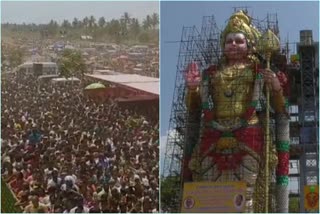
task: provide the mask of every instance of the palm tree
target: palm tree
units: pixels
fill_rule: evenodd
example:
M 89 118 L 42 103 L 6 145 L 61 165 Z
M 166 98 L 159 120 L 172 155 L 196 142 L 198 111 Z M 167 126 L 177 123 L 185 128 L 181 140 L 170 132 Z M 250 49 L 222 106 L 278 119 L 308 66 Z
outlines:
M 69 21 L 68 20 L 64 20 L 61 26 L 63 28 L 67 29 L 71 27 L 71 25 Z
M 79 27 L 79 20 L 76 18 L 75 17 L 72 23 L 73 28 L 75 28 Z
M 140 27 L 139 20 L 135 18 L 132 18 L 130 25 L 130 31 L 134 36 L 138 35 L 140 31 Z
M 53 36 L 57 33 L 59 26 L 57 22 L 53 20 L 51 20 L 47 26 L 48 34 L 52 36 Z
M 121 25 L 119 20 L 112 19 L 110 22 L 108 22 L 107 26 L 108 34 L 112 36 L 110 37 L 116 38 L 114 39 L 118 39 L 121 37 L 119 37 L 121 30 Z
M 81 28 L 84 26 L 82 21 L 80 20 L 78 20 L 78 27 Z
M 130 16 L 128 12 L 125 12 L 121 19 L 123 19 L 123 20 L 126 25 L 127 28 L 129 24 L 130 24 L 131 20 Z
M 90 18 L 86 17 L 83 19 L 83 25 L 84 27 L 88 27 L 89 19 Z
M 155 29 L 158 27 L 159 21 L 159 15 L 157 13 L 153 13 L 151 17 L 151 24 L 154 30 Z
M 149 29 L 152 25 L 152 20 L 150 15 L 147 15 L 143 22 L 143 28 L 145 29 Z
M 101 29 L 102 28 L 105 26 L 106 22 L 104 17 L 100 17 L 98 21 L 98 25 Z
M 91 28 L 95 26 L 97 24 L 95 23 L 96 21 L 95 17 L 91 15 L 88 23 L 89 24 L 89 28 Z

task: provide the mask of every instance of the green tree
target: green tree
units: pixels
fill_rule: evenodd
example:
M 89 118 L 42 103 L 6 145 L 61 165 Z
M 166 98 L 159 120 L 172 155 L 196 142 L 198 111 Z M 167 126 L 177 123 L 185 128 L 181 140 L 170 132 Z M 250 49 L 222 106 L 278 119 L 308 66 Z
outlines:
M 87 17 L 85 17 L 82 22 L 84 27 L 88 27 L 89 22 L 89 18 Z
M 152 24 L 152 19 L 150 15 L 147 15 L 145 19 L 143 21 L 143 28 L 146 29 L 146 30 L 151 28 Z
M 117 38 L 115 39 L 119 38 L 120 33 L 121 29 L 120 21 L 118 20 L 113 19 L 107 24 L 108 34 L 112 36 L 110 37 Z
M 59 29 L 59 26 L 57 22 L 53 20 L 51 20 L 47 26 L 48 35 L 53 36 L 55 36 L 57 33 Z
M 136 36 L 140 33 L 140 27 L 139 20 L 135 18 L 134 17 L 131 21 L 130 26 L 130 31 L 131 35 Z
M 62 54 L 59 58 L 58 60 L 58 64 L 61 76 L 68 78 L 69 77 L 74 76 L 78 77 L 83 78 L 84 74 L 86 71 L 86 65 L 84 60 L 80 52 L 75 50 L 67 49 L 65 49 Z
M 96 21 L 95 17 L 91 15 L 88 22 L 89 28 L 92 28 L 96 26 Z
M 151 24 L 153 29 L 154 29 L 158 28 L 159 22 L 159 15 L 157 13 L 153 13 L 151 17 Z
M 180 185 L 179 180 L 180 180 L 178 176 L 167 176 L 169 177 L 162 178 L 161 181 L 161 205 L 162 205 L 161 209 L 164 211 L 169 211 L 170 213 L 173 204 L 174 204 L 177 197 L 176 196 L 176 187 Z
M 77 28 L 80 27 L 79 23 L 80 23 L 78 19 L 76 18 L 74 18 L 72 22 L 72 26 L 73 28 Z
M 62 22 L 60 32 L 61 36 L 66 36 L 69 30 L 69 28 L 70 30 L 72 26 L 71 23 L 67 20 L 66 19 Z
M 63 22 L 61 26 L 62 28 L 66 29 L 70 29 L 71 27 L 71 25 L 69 21 L 65 19 L 64 21 L 63 19 Z
M 1 70 L 3 69 L 3 65 L 5 64 L 3 64 L 6 59 L 5 60 L 4 49 L 4 45 L 2 40 L 1 43 L 1 68 L 2 66 Z
M 17 48 L 15 49 L 11 49 L 9 52 L 8 56 L 8 60 L 10 64 L 10 67 L 13 68 L 17 67 L 18 65 L 22 64 L 23 60 L 23 56 L 24 56 L 23 50 Z
M 102 28 L 105 26 L 106 22 L 104 17 L 100 17 L 98 21 L 98 25 L 101 29 Z
M 151 34 L 146 31 L 143 32 L 139 34 L 139 38 L 138 38 L 141 43 L 149 43 L 151 39 Z
M 122 23 L 122 27 L 124 31 L 127 31 L 131 22 L 131 20 L 130 16 L 128 12 L 125 12 L 123 16 L 121 17 L 120 22 Z

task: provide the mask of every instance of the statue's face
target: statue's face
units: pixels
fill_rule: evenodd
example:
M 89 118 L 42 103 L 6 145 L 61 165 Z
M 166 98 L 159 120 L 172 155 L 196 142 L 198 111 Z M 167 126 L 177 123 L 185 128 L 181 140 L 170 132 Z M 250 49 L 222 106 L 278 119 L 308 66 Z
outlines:
M 248 53 L 248 48 L 246 39 L 244 34 L 242 33 L 228 33 L 226 37 L 224 49 L 224 53 L 228 60 L 238 60 L 245 59 Z

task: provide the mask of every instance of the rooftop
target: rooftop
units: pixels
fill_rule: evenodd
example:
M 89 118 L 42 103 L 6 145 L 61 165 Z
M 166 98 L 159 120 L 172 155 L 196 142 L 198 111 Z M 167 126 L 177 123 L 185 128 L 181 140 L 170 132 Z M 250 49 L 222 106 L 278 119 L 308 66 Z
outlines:
M 133 88 L 137 89 L 150 93 L 154 94 L 159 95 L 159 78 L 156 78 L 150 77 L 134 74 L 120 74 L 110 75 L 96 74 L 90 75 L 92 74 L 86 74 L 86 76 L 106 81 L 123 85 Z

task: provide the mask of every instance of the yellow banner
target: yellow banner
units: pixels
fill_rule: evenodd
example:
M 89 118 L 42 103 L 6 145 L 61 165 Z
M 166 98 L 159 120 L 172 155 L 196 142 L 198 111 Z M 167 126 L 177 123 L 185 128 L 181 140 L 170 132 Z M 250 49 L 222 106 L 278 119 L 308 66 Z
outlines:
M 319 211 L 319 186 L 317 185 L 309 185 L 304 187 L 304 202 L 305 210 L 308 211 Z
M 244 212 L 245 204 L 246 182 L 191 182 L 189 183 L 185 183 L 184 186 L 182 205 L 181 212 L 188 213 L 208 213 L 217 212 L 221 213 L 232 212 Z

